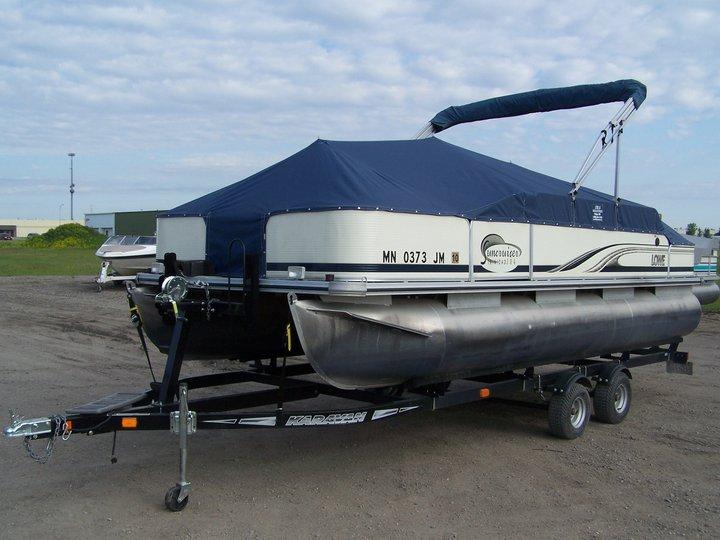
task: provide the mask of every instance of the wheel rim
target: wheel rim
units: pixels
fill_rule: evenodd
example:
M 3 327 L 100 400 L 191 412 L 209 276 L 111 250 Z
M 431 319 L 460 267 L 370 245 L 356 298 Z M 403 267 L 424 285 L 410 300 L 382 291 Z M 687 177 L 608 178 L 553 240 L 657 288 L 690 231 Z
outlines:
M 614 407 L 616 412 L 621 413 L 625 410 L 628 400 L 628 394 L 625 385 L 620 385 L 614 393 L 613 397 L 613 401 Z
M 586 417 L 587 411 L 587 406 L 585 402 L 581 397 L 577 397 L 573 402 L 571 407 L 570 416 L 570 422 L 573 427 L 577 429 L 583 425 Z

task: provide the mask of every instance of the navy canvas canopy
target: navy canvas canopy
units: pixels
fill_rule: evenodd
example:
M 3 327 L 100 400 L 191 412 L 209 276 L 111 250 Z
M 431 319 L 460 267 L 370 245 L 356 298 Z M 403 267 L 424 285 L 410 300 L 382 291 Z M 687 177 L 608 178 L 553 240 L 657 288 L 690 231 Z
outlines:
M 615 229 L 663 234 L 664 227 L 657 212 L 651 208 L 624 200 L 616 207 L 613 197 L 587 188 L 581 188 L 574 203 L 569 195 L 572 184 L 459 147 L 433 137 L 419 140 L 348 142 L 318 140 L 296 154 L 250 177 L 163 213 L 159 217 L 200 216 L 205 219 L 207 231 L 206 254 L 218 273 L 227 272 L 228 246 L 234 238 L 242 239 L 248 252 L 262 254 L 266 220 L 275 213 L 337 209 L 357 209 L 458 216 L 470 219 L 509 222 L 525 222 L 602 229 Z M 233 275 L 241 272 L 241 263 L 232 263 L 230 270 Z
M 607 83 L 579 85 L 568 87 L 542 89 L 488 99 L 460 106 L 451 106 L 438 113 L 430 122 L 433 132 L 437 133 L 458 124 L 491 119 L 510 117 L 550 111 L 579 108 L 620 101 L 624 102 L 632 98 L 635 109 L 639 108 L 646 97 L 647 90 L 645 85 L 633 79 L 627 79 Z

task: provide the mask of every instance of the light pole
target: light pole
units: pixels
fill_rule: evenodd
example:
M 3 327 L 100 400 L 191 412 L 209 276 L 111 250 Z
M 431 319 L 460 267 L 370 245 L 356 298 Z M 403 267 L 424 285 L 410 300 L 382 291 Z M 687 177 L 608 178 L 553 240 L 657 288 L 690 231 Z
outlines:
M 60 225 L 62 220 L 61 217 L 62 214 L 61 214 L 64 203 L 61 203 L 59 206 L 59 215 L 58 213 L 59 218 L 58 220 Z
M 70 218 L 71 222 L 74 218 L 73 209 L 73 197 L 75 190 L 74 191 L 75 184 L 74 186 L 73 171 L 73 159 L 76 154 L 73 151 L 67 154 L 70 158 Z

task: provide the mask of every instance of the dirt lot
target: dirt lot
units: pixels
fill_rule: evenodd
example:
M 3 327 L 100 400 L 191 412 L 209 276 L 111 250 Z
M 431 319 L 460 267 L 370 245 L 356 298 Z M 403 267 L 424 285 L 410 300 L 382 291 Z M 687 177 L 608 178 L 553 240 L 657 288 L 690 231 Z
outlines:
M 705 315 L 700 326 L 682 345 L 695 363 L 695 376 L 666 375 L 662 365 L 635 369 L 633 409 L 626 422 L 615 427 L 591 422 L 584 437 L 573 442 L 554 439 L 547 434 L 545 411 L 498 403 L 475 404 L 355 427 L 198 433 L 190 438 L 189 477 L 193 484 L 190 505 L 182 514 L 164 511 L 162 495 L 176 481 L 177 455 L 176 438 L 168 432 L 130 433 L 119 437 L 119 463 L 109 464 L 111 436 L 76 436 L 58 444 L 49 464 L 39 466 L 27 459 L 18 440 L 1 440 L 0 449 L 2 472 L 1 537 L 256 537 L 468 537 L 487 536 L 720 537 L 720 315 Z M 25 415 L 45 414 L 119 390 L 143 388 L 149 378 L 121 289 L 95 293 L 89 278 L 0 278 L 0 408 L 17 408 Z M 207 370 L 208 366 L 192 363 L 190 371 Z M 159 371 L 163 359 L 156 353 L 153 359 Z

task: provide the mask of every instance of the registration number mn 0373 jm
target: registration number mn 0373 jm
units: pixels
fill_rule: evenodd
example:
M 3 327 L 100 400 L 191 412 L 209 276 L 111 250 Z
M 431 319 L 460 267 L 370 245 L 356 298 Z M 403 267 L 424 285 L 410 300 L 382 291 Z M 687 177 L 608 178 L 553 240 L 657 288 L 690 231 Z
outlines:
M 428 263 L 435 264 L 444 264 L 447 260 L 445 252 L 438 252 L 430 253 L 418 250 L 412 251 L 383 250 L 382 255 L 382 263 L 398 263 L 399 261 L 406 264 L 424 264 Z M 451 256 L 452 263 L 459 263 L 459 252 L 453 252 Z

